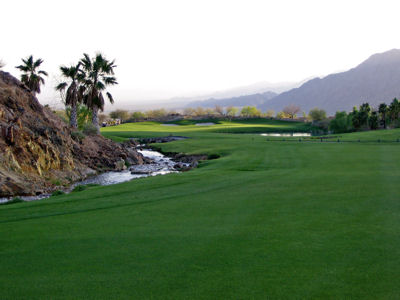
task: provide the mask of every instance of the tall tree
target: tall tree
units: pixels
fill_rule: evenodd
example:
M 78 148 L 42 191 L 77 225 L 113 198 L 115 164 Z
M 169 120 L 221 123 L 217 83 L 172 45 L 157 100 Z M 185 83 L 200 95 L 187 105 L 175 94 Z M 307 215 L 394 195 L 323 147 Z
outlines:
M 85 88 L 84 101 L 87 106 L 92 110 L 92 123 L 96 128 L 99 133 L 99 129 L 98 112 L 104 110 L 105 102 L 103 94 L 105 92 L 107 97 L 112 104 L 114 101 L 112 95 L 108 92 L 106 92 L 107 86 L 115 85 L 118 84 L 114 75 L 114 69 L 116 66 L 114 61 L 108 61 L 102 54 L 98 53 L 92 59 L 88 54 L 84 54 L 84 58 L 81 59 L 82 66 L 85 74 L 85 79 L 83 80 Z
M 389 104 L 388 113 L 389 111 L 391 121 L 393 122 L 399 118 L 400 112 L 400 103 L 397 98 L 394 98 L 390 105 Z
M 388 107 L 386 103 L 381 103 L 379 106 L 378 111 L 380 115 L 381 123 L 383 126 L 385 130 L 386 128 L 386 121 L 388 109 Z
M 79 63 L 75 66 L 68 67 L 64 66 L 59 67 L 63 77 L 65 77 L 68 81 L 61 82 L 56 86 L 56 90 L 63 92 L 67 89 L 65 95 L 65 105 L 70 107 L 70 125 L 73 129 L 78 127 L 77 114 L 77 105 L 83 101 L 83 97 L 85 88 L 81 83 L 83 82 L 84 76 L 80 69 L 81 63 Z
M 15 67 L 24 73 L 21 76 L 21 81 L 30 89 L 34 96 L 41 91 L 40 88 L 41 84 L 44 84 L 45 82 L 44 78 L 40 75 L 48 76 L 48 73 L 42 70 L 37 70 L 43 62 L 41 58 L 34 60 L 32 54 L 27 58 L 22 60 L 24 64 Z
M 283 108 L 283 112 L 287 115 L 290 117 L 288 118 L 294 119 L 299 112 L 301 111 L 300 107 L 294 104 L 291 104 Z

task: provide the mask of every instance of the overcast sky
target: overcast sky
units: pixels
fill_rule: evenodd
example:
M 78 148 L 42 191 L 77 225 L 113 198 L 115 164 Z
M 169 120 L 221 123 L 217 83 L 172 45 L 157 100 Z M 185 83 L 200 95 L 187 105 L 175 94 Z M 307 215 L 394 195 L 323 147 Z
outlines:
M 353 67 L 374 53 L 400 47 L 399 15 L 400 11 L 399 1 L 311 0 L 239 1 L 209 0 L 155 1 L 148 0 L 136 1 L 74 1 L 2 1 L 0 7 L 2 23 L 0 57 L 6 64 L 5 70 L 19 76 L 19 72 L 13 67 L 20 63 L 20 58 L 31 54 L 44 59 L 43 69 L 48 70 L 50 74 L 44 93 L 38 97 L 43 102 L 51 102 L 55 94 L 52 89 L 53 78 L 58 75 L 58 65 L 74 63 L 81 57 L 83 52 L 91 54 L 100 51 L 117 63 L 116 75 L 120 84 L 112 90 L 115 99 L 121 103 L 139 103 L 153 99 L 165 99 L 176 96 L 190 96 L 261 82 L 299 81 L 314 75 L 325 75 Z

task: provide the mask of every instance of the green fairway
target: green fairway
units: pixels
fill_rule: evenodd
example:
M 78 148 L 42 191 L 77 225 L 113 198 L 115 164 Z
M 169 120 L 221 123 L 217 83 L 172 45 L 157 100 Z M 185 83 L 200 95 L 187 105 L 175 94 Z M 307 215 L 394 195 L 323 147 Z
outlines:
M 0 299 L 7 299 L 255 299 L 400 299 L 400 196 L 398 183 L 400 176 L 400 143 L 393 142 L 400 137 L 400 129 L 341 135 L 348 140 L 366 139 L 368 143 L 343 143 L 284 141 L 272 137 L 269 141 L 257 133 L 264 132 L 298 132 L 311 130 L 305 123 L 257 121 L 225 122 L 211 126 L 197 126 L 190 122 L 179 126 L 164 126 L 158 123 L 144 122 L 104 128 L 101 133 L 120 142 L 126 138 L 183 135 L 190 139 L 155 145 L 164 151 L 216 155 L 221 158 L 201 162 L 198 168 L 188 172 L 145 178 L 107 187 L 91 187 L 86 190 L 39 201 L 0 206 Z M 385 143 L 373 142 L 385 138 Z

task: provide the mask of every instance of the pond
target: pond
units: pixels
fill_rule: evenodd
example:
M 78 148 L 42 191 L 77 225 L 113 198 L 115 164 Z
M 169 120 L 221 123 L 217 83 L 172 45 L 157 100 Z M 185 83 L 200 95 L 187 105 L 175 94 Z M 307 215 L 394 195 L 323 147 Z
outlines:
M 152 160 L 150 164 L 132 166 L 128 169 L 123 171 L 111 171 L 100 174 L 75 183 L 63 191 L 69 193 L 78 185 L 96 184 L 103 185 L 108 185 L 117 184 L 139 178 L 161 175 L 178 172 L 173 166 L 177 164 L 172 159 L 156 151 L 147 149 L 138 150 L 143 156 Z M 27 201 L 39 200 L 50 197 L 52 194 L 42 194 L 37 196 L 19 196 L 22 200 Z M 12 198 L 0 198 L 0 204 L 12 200 Z
M 263 133 L 259 135 L 263 136 L 280 137 L 308 137 L 312 136 L 311 133 L 301 132 L 297 132 L 295 133 Z

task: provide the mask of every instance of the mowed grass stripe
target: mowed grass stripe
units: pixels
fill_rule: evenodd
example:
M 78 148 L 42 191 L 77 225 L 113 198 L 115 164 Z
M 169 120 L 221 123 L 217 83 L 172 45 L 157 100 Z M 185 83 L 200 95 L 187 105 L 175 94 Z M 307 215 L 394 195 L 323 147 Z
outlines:
M 138 180 L 112 186 L 91 188 L 85 191 L 41 201 L 4 206 L 0 207 L 0 221 L 22 220 L 0 224 L 0 254 L 8 259 L 1 259 L 0 286 L 3 298 L 122 299 L 126 298 L 149 299 L 295 299 L 300 298 L 327 299 L 396 299 L 400 291 L 400 211 L 397 188 L 400 173 L 399 150 L 396 144 L 310 143 L 267 142 L 262 136 L 251 134 L 226 134 L 187 125 L 172 129 L 172 134 L 190 136 L 188 140 L 156 145 L 166 152 L 218 154 L 221 158 L 201 163 L 199 168 L 188 172 Z M 121 127 L 105 128 L 105 132 L 122 139 L 143 135 L 153 136 L 170 134 L 158 124 L 125 124 Z M 251 127 L 268 126 L 249 122 L 242 126 L 251 133 Z M 399 130 L 384 131 L 385 137 L 396 136 Z

